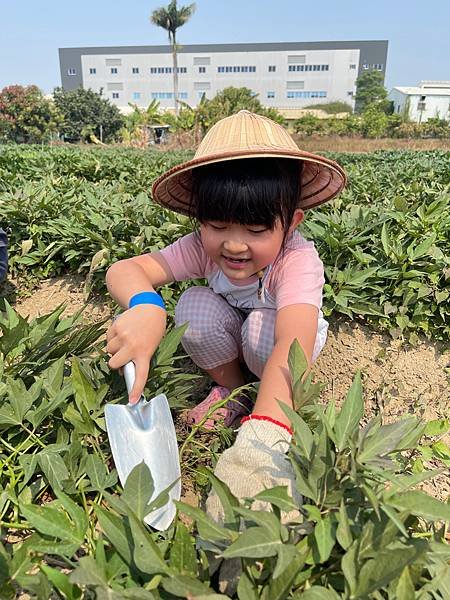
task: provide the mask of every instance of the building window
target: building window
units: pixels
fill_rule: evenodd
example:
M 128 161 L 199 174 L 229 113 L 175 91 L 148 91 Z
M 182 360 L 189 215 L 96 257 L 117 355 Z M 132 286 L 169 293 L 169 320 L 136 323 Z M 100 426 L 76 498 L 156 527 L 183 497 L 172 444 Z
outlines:
M 373 64 L 372 66 L 373 70 L 382 71 L 383 69 L 383 64 Z
M 347 94 L 348 95 L 346 96 L 353 97 L 353 93 L 352 91 L 348 91 Z
M 267 93 L 267 97 L 268 99 L 271 98 L 275 98 L 275 92 L 273 91 L 268 91 Z
M 133 67 L 132 69 L 132 73 L 134 74 L 138 74 L 139 72 L 139 68 L 137 67 Z
M 256 66 L 221 66 L 217 67 L 217 72 L 220 73 L 231 73 L 231 72 L 235 73 L 239 73 L 256 72 Z
M 203 82 L 194 82 L 194 90 L 202 90 L 200 91 L 210 90 L 211 88 L 211 82 L 207 82 L 201 81 Z
M 153 99 L 172 99 L 173 97 L 173 93 L 169 92 L 152 92 L 151 95 Z
M 111 74 L 116 74 L 118 73 L 118 69 L 115 67 L 111 67 L 110 72 L 111 70 Z
M 289 99 L 308 98 L 326 98 L 327 96 L 327 92 L 323 91 L 287 91 L 287 98 Z
M 76 69 L 74 68 L 69 68 L 68 70 L 68 74 L 69 76 L 73 76 L 76 75 Z
M 193 62 L 194 66 L 203 65 L 210 65 L 210 57 L 207 57 L 204 56 L 200 57 L 194 57 Z
M 362 70 L 367 70 L 369 69 L 369 65 L 367 63 L 363 63 L 362 68 L 364 69 Z
M 296 65 L 290 64 L 292 65 L 288 65 L 288 71 L 291 72 L 317 71 L 328 71 L 329 69 L 329 65 L 327 64 L 319 65 L 321 64 L 308 65 L 302 64 Z
M 151 95 L 152 99 L 164 100 L 167 99 L 173 99 L 173 93 L 171 92 L 152 92 Z M 179 92 L 178 94 L 178 98 L 181 99 L 188 99 L 188 93 L 186 92 Z
M 287 81 L 286 84 L 286 88 L 289 89 L 300 90 L 304 89 L 304 81 Z
M 206 67 L 204 66 L 200 66 L 198 69 L 199 73 L 206 73 Z
M 91 75 L 95 75 L 96 73 L 96 68 L 90 68 L 89 71 Z
M 268 67 L 268 71 L 271 72 L 275 72 L 276 70 L 276 66 L 274 65 L 269 65 Z
M 133 92 L 133 94 L 132 95 L 134 100 L 139 100 L 141 97 L 141 93 L 139 92 Z
M 349 67 L 350 70 L 355 70 L 356 68 L 356 64 L 350 64 Z
M 119 99 L 119 93 L 117 92 L 113 92 L 112 94 L 112 98 L 115 99 Z
M 306 55 L 288 55 L 288 64 L 304 64 L 306 61 Z
M 151 67 L 150 69 L 150 73 L 153 74 L 170 74 L 174 71 L 172 67 Z M 180 73 L 187 73 L 187 68 L 185 67 L 177 67 L 177 72 Z

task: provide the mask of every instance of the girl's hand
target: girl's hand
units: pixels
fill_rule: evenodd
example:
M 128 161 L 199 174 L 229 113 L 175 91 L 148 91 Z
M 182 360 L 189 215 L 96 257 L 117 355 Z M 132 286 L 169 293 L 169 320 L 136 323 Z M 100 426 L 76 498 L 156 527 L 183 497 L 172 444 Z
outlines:
M 106 350 L 111 356 L 108 363 L 110 368 L 118 369 L 130 361 L 134 361 L 136 373 L 135 383 L 129 394 L 129 402 L 135 405 L 143 392 L 148 376 L 150 361 L 160 342 L 165 332 L 166 326 L 166 311 L 156 305 L 142 304 L 127 310 L 117 319 L 112 323 L 107 332 L 107 341 Z

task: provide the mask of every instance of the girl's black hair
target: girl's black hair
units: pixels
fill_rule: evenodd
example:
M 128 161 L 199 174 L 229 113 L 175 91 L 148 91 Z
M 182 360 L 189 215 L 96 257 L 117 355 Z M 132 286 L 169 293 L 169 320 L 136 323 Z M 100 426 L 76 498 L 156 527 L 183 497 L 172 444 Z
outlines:
M 285 239 L 299 201 L 300 193 L 300 181 L 302 162 L 294 159 L 266 157 L 236 159 L 211 164 L 193 169 L 192 178 L 191 214 L 198 222 L 217 221 L 230 222 L 245 225 L 257 225 L 274 229 L 277 219 L 281 221 Z

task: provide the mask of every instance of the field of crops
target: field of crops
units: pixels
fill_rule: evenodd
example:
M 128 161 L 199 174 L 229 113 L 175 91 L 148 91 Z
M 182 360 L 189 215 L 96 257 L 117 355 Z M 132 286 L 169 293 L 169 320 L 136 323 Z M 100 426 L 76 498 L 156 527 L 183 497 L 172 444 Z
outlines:
M 180 504 L 180 516 L 167 533 L 150 532 L 141 524 L 151 492 L 151 475 L 140 466 L 121 491 L 105 435 L 103 409 L 105 402 L 124 400 L 122 378 L 109 371 L 100 339 L 106 324 L 84 322 L 81 314 L 62 318 L 62 308 L 28 322 L 6 303 L 0 318 L 0 528 L 0 599 L 12 599 L 23 589 L 38 599 L 58 598 L 207 598 L 336 600 L 341 599 L 444 599 L 450 597 L 450 547 L 445 543 L 450 506 L 417 490 L 417 485 L 450 467 L 450 452 L 443 438 L 450 428 L 446 419 L 424 423 L 410 415 L 389 425 L 376 418 L 366 423 L 359 376 L 355 380 L 341 409 L 319 404 L 319 388 L 310 381 L 300 385 L 302 358 L 293 349 L 292 376 L 296 385 L 298 415 L 293 415 L 296 437 L 290 453 L 304 504 L 297 522 L 282 523 L 279 512 L 294 508 L 283 488 L 264 493 L 274 512 L 267 513 L 238 508 L 235 498 L 203 466 L 213 466 L 219 452 L 231 442 L 231 432 L 224 428 L 206 441 L 196 430 L 180 440 L 183 476 L 193 478 L 203 496 L 211 482 L 218 490 L 227 514 L 224 527 L 214 524 L 200 508 Z M 349 173 L 349 187 L 338 200 L 307 215 L 302 232 L 314 241 L 326 267 L 324 314 L 360 320 L 413 344 L 422 337 L 447 346 L 450 332 L 450 153 L 432 151 L 332 155 Z M 10 270 L 20 290 L 37 284 L 41 279 L 74 271 L 86 276 L 85 291 L 104 293 L 104 269 L 117 259 L 162 247 L 191 229 L 189 221 L 150 204 L 150 184 L 164 169 L 186 158 L 187 154 L 101 149 L 6 147 L 0 149 L 0 225 L 10 227 Z M 186 372 L 179 345 L 181 332 L 172 328 L 155 355 L 147 390 L 149 397 L 164 390 L 175 410 L 187 404 L 198 376 Z M 161 290 L 171 312 L 182 284 Z M 239 577 L 224 588 L 225 571 L 239 563 Z

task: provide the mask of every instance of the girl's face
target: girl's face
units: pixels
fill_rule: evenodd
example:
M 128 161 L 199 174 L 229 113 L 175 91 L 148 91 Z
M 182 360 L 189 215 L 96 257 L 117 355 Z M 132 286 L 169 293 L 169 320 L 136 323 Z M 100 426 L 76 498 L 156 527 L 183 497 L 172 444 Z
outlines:
M 200 233 L 203 246 L 206 253 L 230 279 L 243 280 L 250 277 L 274 262 L 281 249 L 284 233 L 280 220 L 277 220 L 273 231 L 262 226 L 254 225 L 246 225 L 217 221 L 209 221 L 200 225 Z M 304 214 L 301 209 L 297 209 L 289 229 L 289 233 L 303 220 Z

